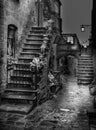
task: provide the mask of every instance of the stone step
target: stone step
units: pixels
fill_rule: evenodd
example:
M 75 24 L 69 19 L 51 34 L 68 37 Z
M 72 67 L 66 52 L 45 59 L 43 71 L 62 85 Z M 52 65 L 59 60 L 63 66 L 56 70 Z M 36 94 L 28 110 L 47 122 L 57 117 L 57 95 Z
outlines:
M 42 42 L 36 42 L 32 41 L 34 42 L 30 41 L 32 42 L 28 41 L 30 42 L 26 42 L 25 41 L 24 46 L 28 47 L 27 46 L 33 47 L 33 49 L 40 47 L 42 44 Z
M 36 51 L 30 51 L 29 53 L 28 49 L 26 52 L 24 51 L 19 54 L 23 57 L 29 57 L 33 56 L 38 52 L 39 55 L 41 51 L 40 50 Z
M 38 91 L 39 90 L 35 90 L 31 88 L 29 89 L 25 88 L 27 89 L 21 88 L 6 88 L 5 93 L 6 91 L 9 92 L 22 92 L 33 93 L 37 93 Z
M 24 47 L 30 47 L 32 49 L 37 49 L 41 47 L 42 43 L 38 43 L 38 44 L 28 42 L 23 44 L 25 45 L 22 47 L 26 48 Z
M 43 27 L 31 27 L 30 34 L 36 34 L 41 35 L 39 34 L 43 35 L 41 34 L 46 34 L 46 29 Z
M 30 57 L 21 57 L 21 55 L 18 59 L 19 62 L 24 63 L 30 63 L 31 62 L 33 57 L 32 56 Z
M 88 63 L 91 62 L 93 63 L 93 60 L 87 60 L 83 59 L 85 60 L 78 60 L 78 62 L 85 62 L 83 63 L 88 62 Z
M 80 65 L 79 68 L 84 68 L 85 69 L 86 68 L 93 69 L 93 66 L 88 66 Z
M 33 34 L 45 34 L 46 32 L 47 31 L 39 30 L 30 30 L 30 32 L 28 33 Z
M 14 68 L 15 70 L 15 67 L 17 68 L 21 68 L 19 69 L 24 68 L 24 70 L 29 68 L 30 70 L 30 63 L 19 63 L 19 62 L 13 65 L 15 66 Z
M 83 79 L 86 80 L 84 79 L 88 80 L 93 79 L 93 76 L 78 76 L 78 79 Z
M 45 27 L 41 27 L 37 26 L 38 27 L 31 27 L 31 30 L 41 30 L 46 31 L 46 28 Z
M 30 73 L 30 75 L 26 74 L 25 75 L 23 74 L 13 74 L 12 76 L 16 78 L 32 78 L 31 75 Z
M 84 71 L 82 70 L 86 71 L 90 71 L 89 72 L 91 71 L 94 72 L 93 68 L 86 68 L 88 67 L 84 68 L 80 67 L 82 68 L 78 68 L 78 71 Z
M 23 47 L 22 50 L 24 52 L 39 52 L 40 54 L 41 50 L 40 47 L 36 48 L 30 47 L 31 46 L 27 47 Z
M 93 66 L 93 63 L 87 63 L 89 64 L 85 63 L 87 64 L 83 63 L 78 63 L 79 67 L 80 65 L 85 66 Z
M 87 55 L 85 56 L 81 56 L 78 58 L 87 58 L 85 59 L 90 58 L 91 58 L 92 60 L 93 56 Z
M 89 61 L 85 61 L 84 59 L 84 61 L 82 60 L 80 61 L 79 59 L 78 63 L 89 64 L 89 63 L 93 63 L 93 60 Z
M 84 74 L 94 75 L 94 72 L 92 71 L 87 72 L 89 71 L 78 71 L 78 75 L 86 75 Z
M 42 27 L 43 28 L 39 27 L 31 27 L 30 33 L 34 33 L 43 34 L 41 33 L 45 34 L 46 33 L 46 29 Z
M 36 95 L 35 97 L 34 94 L 31 96 L 22 95 L 14 94 L 13 92 L 12 96 L 9 92 L 9 94 L 5 94 L 1 95 L 1 98 L 4 99 L 10 99 L 17 100 L 15 99 L 22 100 L 35 100 L 36 99 Z
M 38 40 L 40 41 L 36 40 L 38 41 L 34 40 L 36 41 L 30 40 L 29 39 L 25 42 L 27 43 L 24 43 L 24 45 L 29 44 L 31 46 L 40 46 L 43 42 L 43 40 Z
M 93 73 L 88 74 L 84 73 L 86 74 L 83 73 L 80 73 L 79 78 L 80 76 L 83 77 L 83 76 L 86 77 L 93 76 Z
M 27 72 L 31 71 L 29 67 L 28 68 L 17 66 L 18 67 L 14 68 L 14 71 L 26 71 L 24 72 L 29 71 Z
M 44 38 L 44 34 L 28 34 L 28 38 Z
M 12 81 L 9 83 L 7 84 L 11 84 L 15 85 L 13 84 L 22 85 L 30 85 L 33 84 L 27 81 L 20 82 L 18 81 L 19 82 L 16 81 L 12 82 Z
M 91 62 L 87 62 L 83 61 L 85 62 L 78 62 L 79 65 L 86 65 L 84 66 L 88 65 L 86 66 L 91 65 L 92 66 L 93 65 L 93 61 Z
M 92 82 L 92 80 L 89 80 L 83 81 L 79 79 L 79 84 L 84 85 L 90 85 Z
M 78 80 L 79 80 L 83 83 L 89 83 L 93 81 L 93 79 L 83 79 L 79 78 L 81 79 L 78 78 Z
M 40 41 L 40 43 L 43 42 L 43 38 L 39 39 L 41 38 L 38 39 L 36 38 L 32 39 L 33 38 L 27 38 L 26 41 L 34 44 L 38 44 Z M 46 41 L 48 41 L 47 39 Z
M 29 92 L 28 90 L 24 91 L 19 91 L 20 89 L 14 89 L 14 90 L 10 88 L 11 89 L 7 89 L 4 91 L 4 95 L 18 95 L 19 97 L 22 96 L 32 96 L 34 93 L 35 95 L 35 93 L 31 91 Z M 24 90 L 23 88 L 22 90 Z M 15 90 L 19 90 L 17 91 Z
M 29 105 L 29 104 L 32 105 L 33 108 L 34 104 L 33 104 L 35 100 L 36 103 L 36 98 L 35 94 L 31 95 L 32 96 L 28 95 L 20 95 L 22 94 L 18 95 L 20 94 L 14 94 L 16 93 L 10 94 L 11 93 L 7 94 L 3 94 L 1 97 L 1 102 L 5 104 L 7 103 L 14 104 L 12 105 L 16 104 L 20 105 L 18 104 L 22 104 L 26 105 L 24 104 Z
M 27 90 L 34 89 L 35 89 L 35 86 L 31 84 L 27 84 L 21 83 L 23 84 L 19 83 L 8 83 L 7 85 L 7 89 L 27 89 L 25 90 L 29 89 Z
M 37 76 L 41 74 L 39 73 L 42 71 L 38 71 L 38 73 L 35 73 L 35 69 L 34 68 L 34 72 L 29 69 L 23 68 L 16 68 L 13 73 L 12 72 L 10 76 L 13 76 L 17 78 L 23 77 L 21 78 L 25 77 L 23 78 L 30 78 L 34 75 L 37 74 Z
M 92 55 L 87 55 L 83 54 L 79 57 L 92 57 Z
M 79 68 L 78 71 L 88 71 L 86 72 L 90 71 L 88 72 L 94 72 L 94 70 L 92 68 L 91 70 L 86 68 L 87 69 Z
M 79 57 L 79 60 L 93 60 L 93 58 L 92 57 L 88 58 L 90 57 Z
M 78 73 L 80 77 L 81 76 L 87 76 L 85 77 L 89 76 L 87 77 L 92 76 L 95 74 L 93 73 Z
M 23 68 L 19 69 L 21 68 L 16 68 L 13 73 L 13 75 L 25 75 L 23 76 L 30 75 L 31 77 L 32 73 L 28 68 L 27 70 Z
M 94 73 L 92 72 L 87 72 L 87 73 L 83 71 L 82 72 L 78 72 L 78 75 L 83 75 L 87 74 L 92 75 Z
M 21 77 L 22 76 L 19 76 L 15 75 L 17 76 L 12 75 L 11 78 L 12 82 L 13 80 L 20 81 L 24 81 L 22 80 L 30 82 L 33 82 L 29 80 L 33 79 L 30 77 L 32 76 L 27 76 L 25 75 Z
M 27 81 L 21 81 L 23 82 L 19 81 L 14 81 L 10 80 L 12 81 L 8 81 L 7 88 L 19 88 L 17 89 L 21 88 L 24 89 L 28 87 L 28 89 L 34 89 L 35 87 L 35 85 L 34 84 Z
M 37 36 L 31 34 L 27 36 L 29 37 L 26 39 L 30 39 L 32 41 L 42 41 L 43 39 L 43 34 L 41 38 L 39 35 Z
M 86 82 L 85 81 L 81 81 L 77 83 L 80 85 L 90 85 L 92 81 Z
M 86 67 L 87 68 L 78 68 L 78 71 L 84 71 L 82 70 L 87 71 L 92 71 L 93 72 L 94 71 L 92 67 L 91 69 Z
M 19 91 L 6 91 L 5 90 L 4 95 L 9 95 L 14 96 L 15 99 L 20 100 L 18 99 L 27 100 L 29 99 L 25 98 L 27 99 L 21 98 L 20 97 L 27 96 L 25 97 L 30 97 L 31 96 L 32 98 L 33 94 L 35 97 L 35 93 L 26 92 L 22 91 L 23 92 Z M 1 95 L 2 100 L 5 99 L 6 101 L 6 98 L 3 98 Z M 19 98 L 16 98 L 15 97 L 16 94 L 16 97 L 17 97 Z M 11 99 L 13 99 L 12 97 Z
M 22 114 L 27 114 L 33 109 L 33 105 L 31 104 L 10 104 L 6 103 L 1 105 L 0 106 L 0 111 L 7 112 L 15 113 Z
M 87 72 L 89 73 L 88 71 L 78 71 L 78 75 L 81 75 L 81 76 L 87 74 Z M 92 73 L 90 73 L 90 75 L 94 75 L 93 71 Z M 90 71 L 91 72 L 91 71 Z
M 44 41 L 48 42 L 49 40 L 50 39 L 46 39 L 39 37 L 34 36 L 32 37 L 28 37 L 26 40 L 26 42 L 29 42 L 38 44 L 40 41 L 40 43 Z
M 26 81 L 30 83 L 32 83 L 32 78 L 30 77 L 21 77 L 15 76 L 11 76 L 11 81 L 14 82 L 20 82 L 21 83 Z

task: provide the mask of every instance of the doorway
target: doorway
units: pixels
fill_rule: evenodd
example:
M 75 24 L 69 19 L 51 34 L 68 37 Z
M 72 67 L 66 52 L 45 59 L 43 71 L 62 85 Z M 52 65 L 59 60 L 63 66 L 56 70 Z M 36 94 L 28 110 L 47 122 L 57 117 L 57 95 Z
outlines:
M 10 80 L 10 78 L 13 72 L 15 61 L 15 55 L 16 45 L 17 31 L 17 27 L 14 25 L 8 25 L 7 36 L 7 84 Z
M 42 0 L 37 0 L 36 2 L 36 6 L 37 18 L 37 25 L 38 27 L 42 27 L 43 25 L 43 4 Z
M 14 25 L 8 25 L 8 29 L 7 42 L 7 55 L 10 57 L 14 57 L 15 59 L 15 47 L 16 37 L 17 27 Z
M 77 69 L 78 71 L 77 67 L 78 63 L 78 59 L 75 57 L 71 55 L 68 55 L 67 58 L 68 64 L 68 68 L 70 75 L 70 76 L 75 77 L 76 77 L 77 73 Z

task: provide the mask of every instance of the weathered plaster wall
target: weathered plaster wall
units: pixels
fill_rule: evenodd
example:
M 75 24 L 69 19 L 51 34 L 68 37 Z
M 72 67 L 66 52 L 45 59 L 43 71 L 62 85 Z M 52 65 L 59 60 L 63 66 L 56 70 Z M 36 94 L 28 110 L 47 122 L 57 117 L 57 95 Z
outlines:
M 2 76 L 3 80 L 2 85 L 3 86 L 6 86 L 6 82 L 7 72 L 6 68 L 7 66 L 7 37 L 8 33 L 7 35 L 8 25 L 10 25 L 11 24 L 16 26 L 18 30 L 17 33 L 17 40 L 15 44 L 16 44 L 15 47 L 16 56 L 18 56 L 18 52 L 19 52 L 22 45 L 23 42 L 24 44 L 24 40 L 25 40 L 29 30 L 31 26 L 36 26 L 37 24 L 37 16 L 36 3 L 35 5 L 36 1 L 37 0 L 6 0 L 2 1 L 4 2 L 4 27 L 3 25 L 4 29 L 4 43 L 2 49 L 3 47 L 3 52 L 4 54 L 3 59 L 2 72 Z M 51 2 L 48 0 L 45 0 L 45 2 L 46 4 L 46 1 L 49 1 L 49 4 L 46 5 L 52 6 L 51 9 L 53 9 L 53 13 L 50 14 L 52 19 L 54 19 L 55 25 L 57 28 L 58 24 L 56 24 L 56 19 L 58 22 L 58 18 L 59 18 L 54 12 L 55 11 L 54 2 L 53 0 Z M 53 37 L 55 37 L 55 35 L 60 32 L 58 32 L 59 31 L 55 32 Z M 2 87 L 4 88 L 6 87 Z
M 3 56 L 3 48 L 4 34 L 4 13 L 3 2 L 5 1 L 1 0 L 0 1 L 0 87 L 2 83 L 2 68 L 3 58 L 2 60 Z M 1 86 L 0 88 L 0 93 L 1 91 Z
M 16 26 L 18 30 L 17 33 L 16 49 L 17 54 L 18 53 L 20 46 L 20 42 L 22 37 L 25 33 L 25 30 L 28 31 L 28 26 L 29 20 L 31 25 L 31 22 L 33 27 L 35 23 L 36 25 L 36 21 L 35 16 L 36 18 L 35 12 L 36 14 L 35 5 L 35 0 L 4 0 L 4 38 L 3 51 L 4 55 L 3 59 L 2 72 L 3 76 L 2 74 L 3 79 L 2 82 L 3 80 L 2 86 L 6 86 L 6 79 L 7 73 L 6 69 L 7 63 L 7 35 L 8 25 L 10 25 L 11 24 Z M 30 24 L 29 26 L 31 26 Z

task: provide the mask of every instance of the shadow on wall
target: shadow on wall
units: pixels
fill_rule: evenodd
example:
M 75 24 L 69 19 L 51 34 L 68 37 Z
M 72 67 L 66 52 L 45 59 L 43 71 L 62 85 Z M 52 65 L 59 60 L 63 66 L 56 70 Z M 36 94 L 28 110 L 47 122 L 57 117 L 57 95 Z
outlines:
M 60 70 L 62 74 L 67 74 L 72 76 L 76 76 L 76 69 L 77 71 L 76 66 L 77 60 L 74 56 L 68 55 L 70 56 L 62 56 L 58 61 L 59 70 Z
M 68 69 L 71 76 L 76 76 L 76 65 L 77 61 L 76 63 L 77 59 L 73 56 L 69 55 L 67 58 L 68 62 Z

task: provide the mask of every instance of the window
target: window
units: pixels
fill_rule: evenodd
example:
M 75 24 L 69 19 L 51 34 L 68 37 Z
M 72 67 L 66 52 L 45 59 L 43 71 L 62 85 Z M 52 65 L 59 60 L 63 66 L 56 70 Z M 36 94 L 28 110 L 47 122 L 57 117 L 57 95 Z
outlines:
M 67 38 L 67 42 L 73 44 L 74 42 L 73 37 L 72 36 L 68 36 Z

